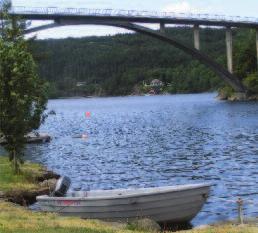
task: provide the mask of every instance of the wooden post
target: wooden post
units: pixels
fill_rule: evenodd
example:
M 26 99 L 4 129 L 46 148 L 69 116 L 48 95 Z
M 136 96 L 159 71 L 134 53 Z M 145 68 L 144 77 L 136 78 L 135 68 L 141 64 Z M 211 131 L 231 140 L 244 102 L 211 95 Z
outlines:
M 243 210 L 243 200 L 240 198 L 239 197 L 237 201 L 238 207 L 238 223 L 242 225 L 244 223 Z

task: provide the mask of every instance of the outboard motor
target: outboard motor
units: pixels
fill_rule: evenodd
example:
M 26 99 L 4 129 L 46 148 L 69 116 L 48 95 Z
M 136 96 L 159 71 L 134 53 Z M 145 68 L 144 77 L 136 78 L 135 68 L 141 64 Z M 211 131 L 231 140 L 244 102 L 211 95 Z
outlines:
M 52 196 L 59 197 L 64 197 L 67 192 L 71 184 L 71 181 L 69 177 L 63 176 L 64 177 L 60 177 L 57 182 L 54 190 L 52 194 Z

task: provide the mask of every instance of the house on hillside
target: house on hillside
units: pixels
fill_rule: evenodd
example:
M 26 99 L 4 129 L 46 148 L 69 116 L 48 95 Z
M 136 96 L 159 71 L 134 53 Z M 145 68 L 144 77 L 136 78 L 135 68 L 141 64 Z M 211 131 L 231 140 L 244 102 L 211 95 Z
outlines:
M 164 85 L 165 84 L 161 81 L 157 79 L 155 79 L 151 81 L 150 85 L 152 89 L 151 88 L 150 94 L 159 94 L 161 92 Z
M 164 86 L 163 82 L 157 79 L 155 79 L 151 81 L 150 86 L 153 87 L 159 87 L 160 88 Z
M 76 85 L 76 87 L 79 87 L 86 86 L 86 82 L 77 82 Z

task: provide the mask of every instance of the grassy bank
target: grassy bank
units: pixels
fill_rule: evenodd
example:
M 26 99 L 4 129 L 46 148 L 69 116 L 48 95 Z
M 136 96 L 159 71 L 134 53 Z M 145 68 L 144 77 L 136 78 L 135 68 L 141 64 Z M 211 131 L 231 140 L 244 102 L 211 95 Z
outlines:
M 45 171 L 39 164 L 26 163 L 22 166 L 20 175 L 14 175 L 13 172 L 11 165 L 7 157 L 0 156 L 0 190 L 4 192 L 8 192 L 16 190 L 32 190 L 37 189 L 38 185 L 36 181 L 38 177 L 43 176 L 43 175 Z
M 15 203 L 24 205 L 33 204 L 36 200 L 36 196 L 41 195 L 48 194 L 50 190 L 48 181 L 52 181 L 52 183 L 57 180 L 54 180 L 59 177 L 59 176 L 49 171 L 45 168 L 37 164 L 27 162 L 22 165 L 20 174 L 16 176 L 13 172 L 12 166 L 7 157 L 0 156 L 0 197 L 4 198 Z

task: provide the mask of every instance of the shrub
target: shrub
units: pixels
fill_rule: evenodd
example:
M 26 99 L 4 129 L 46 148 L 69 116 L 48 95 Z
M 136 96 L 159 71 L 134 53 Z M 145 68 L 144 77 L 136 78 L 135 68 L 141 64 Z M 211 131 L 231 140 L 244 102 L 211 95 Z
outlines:
M 249 94 L 258 94 L 258 73 L 253 73 L 249 75 L 244 79 L 244 85 L 245 85 L 247 89 Z

